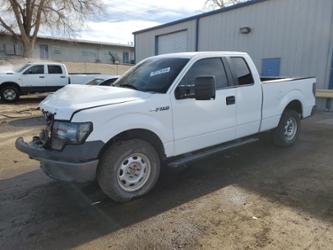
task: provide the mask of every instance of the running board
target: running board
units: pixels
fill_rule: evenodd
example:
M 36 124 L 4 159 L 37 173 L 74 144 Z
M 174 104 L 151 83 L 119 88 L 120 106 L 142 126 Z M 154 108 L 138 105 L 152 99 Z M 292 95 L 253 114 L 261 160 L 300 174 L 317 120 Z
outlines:
M 222 144 L 218 146 L 209 148 L 210 149 L 204 149 L 196 152 L 190 153 L 170 159 L 169 163 L 168 161 L 168 165 L 169 167 L 173 167 L 175 168 L 188 163 L 216 154 L 232 148 L 238 147 L 247 144 L 256 142 L 260 139 L 256 138 L 249 138 L 247 139 L 239 140 L 227 143 Z

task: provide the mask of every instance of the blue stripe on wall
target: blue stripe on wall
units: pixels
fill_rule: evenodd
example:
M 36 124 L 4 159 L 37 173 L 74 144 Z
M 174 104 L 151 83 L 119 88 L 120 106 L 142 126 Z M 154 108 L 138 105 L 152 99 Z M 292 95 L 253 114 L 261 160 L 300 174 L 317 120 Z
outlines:
M 154 50 L 155 55 L 158 55 L 158 36 L 155 36 L 155 52 Z
M 329 89 L 333 89 L 333 52 L 332 54 L 331 63 L 330 74 L 329 85 Z
M 198 18 L 200 17 L 196 18 L 196 27 L 195 42 L 195 51 L 198 51 L 199 49 L 199 26 L 200 18 Z

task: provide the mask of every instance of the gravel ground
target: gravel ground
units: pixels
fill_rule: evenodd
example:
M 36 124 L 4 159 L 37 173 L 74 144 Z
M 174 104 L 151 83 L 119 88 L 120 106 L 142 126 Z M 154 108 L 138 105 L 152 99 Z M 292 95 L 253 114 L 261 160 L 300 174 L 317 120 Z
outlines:
M 117 204 L 106 198 L 95 183 L 77 186 L 54 181 L 45 176 L 38 167 L 38 163 L 15 149 L 13 144 L 17 136 L 28 138 L 37 133 L 43 122 L 35 108 L 41 99 L 33 98 L 14 105 L 0 104 L 0 249 L 181 249 L 333 249 L 333 123 L 333 113 L 319 113 L 303 122 L 303 130 L 300 140 L 295 147 L 284 149 L 276 148 L 262 141 L 235 149 L 195 163 L 184 169 L 176 171 L 165 171 L 156 188 L 145 197 L 123 204 Z

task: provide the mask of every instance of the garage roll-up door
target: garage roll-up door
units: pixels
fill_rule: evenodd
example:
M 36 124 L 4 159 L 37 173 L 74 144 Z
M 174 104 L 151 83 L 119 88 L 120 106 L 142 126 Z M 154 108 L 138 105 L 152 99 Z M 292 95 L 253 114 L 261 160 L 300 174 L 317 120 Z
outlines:
M 161 35 L 157 37 L 157 54 L 162 54 L 178 52 L 186 52 L 187 50 L 187 31 L 178 31 L 180 32 L 170 33 L 172 34 Z

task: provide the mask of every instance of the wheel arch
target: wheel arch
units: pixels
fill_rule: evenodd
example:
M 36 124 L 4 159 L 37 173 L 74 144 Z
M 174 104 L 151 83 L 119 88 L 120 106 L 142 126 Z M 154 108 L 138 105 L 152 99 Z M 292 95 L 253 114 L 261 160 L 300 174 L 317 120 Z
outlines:
M 157 134 L 150 130 L 146 129 L 131 129 L 121 132 L 114 136 L 106 143 L 105 144 L 99 154 L 100 158 L 107 148 L 107 147 L 116 142 L 122 140 L 137 139 L 141 139 L 148 142 L 149 143 L 156 148 L 157 151 L 161 159 L 165 159 L 166 157 L 165 149 L 162 141 Z
M 21 92 L 21 88 L 18 83 L 10 81 L 5 81 L 7 82 L 2 82 L 0 85 L 0 89 L 4 87 L 5 86 L 15 86 L 19 91 L 20 94 Z
M 303 106 L 301 101 L 297 99 L 293 99 L 295 100 L 290 101 L 286 106 L 283 112 L 287 110 L 293 110 L 297 112 L 299 115 L 300 113 L 300 118 L 304 117 L 303 116 Z

